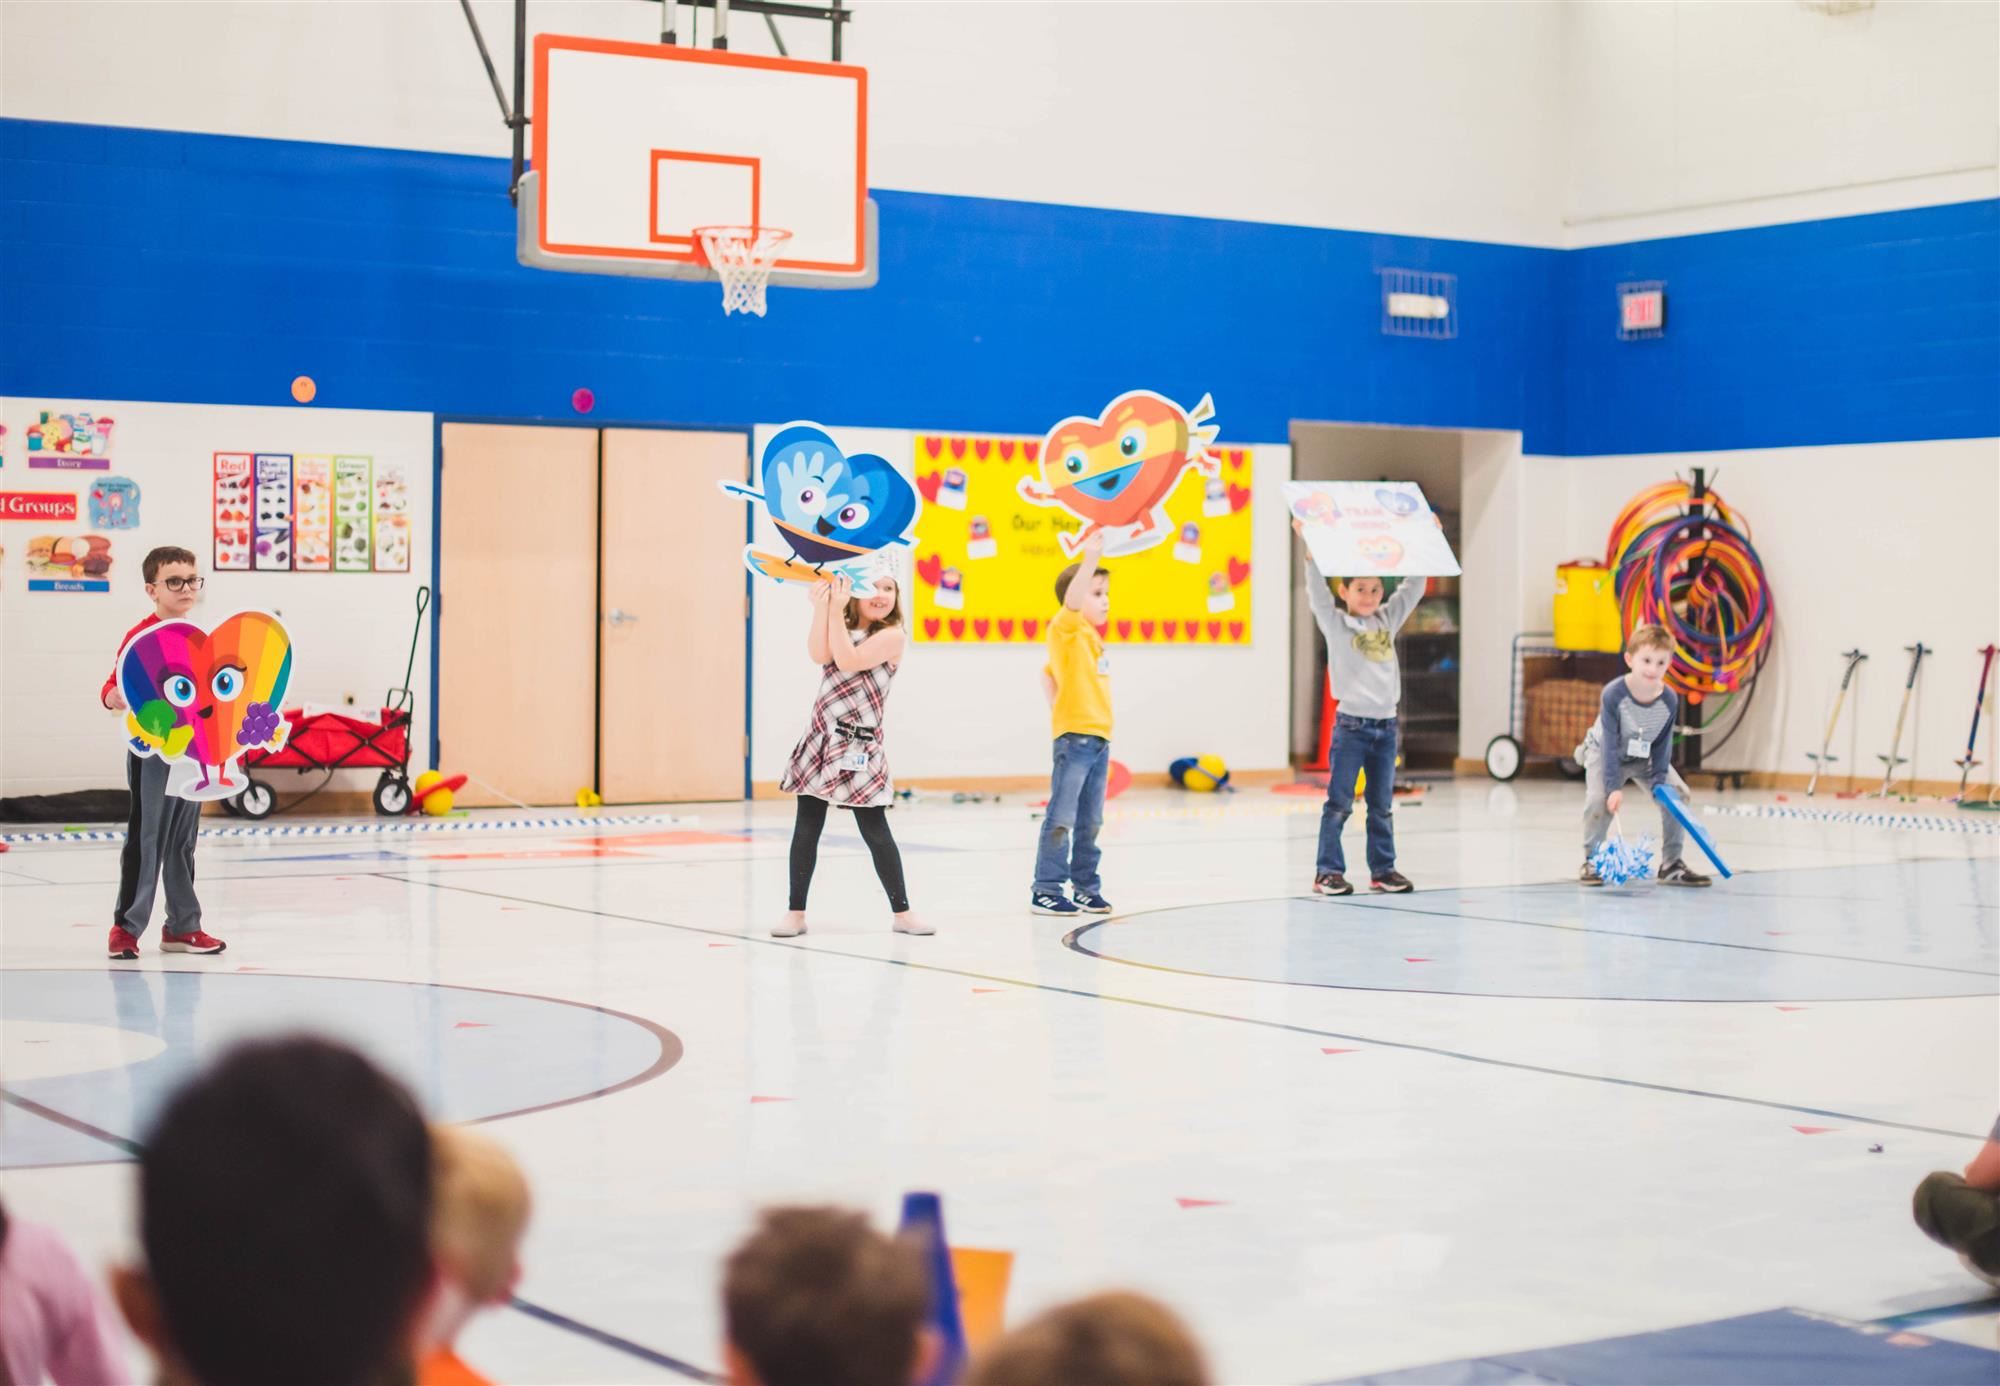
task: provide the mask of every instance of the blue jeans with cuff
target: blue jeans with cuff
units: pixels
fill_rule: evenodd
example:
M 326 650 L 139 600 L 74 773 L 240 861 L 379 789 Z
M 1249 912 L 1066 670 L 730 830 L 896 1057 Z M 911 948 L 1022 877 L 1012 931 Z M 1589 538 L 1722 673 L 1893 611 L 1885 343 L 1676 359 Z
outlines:
M 1346 873 L 1341 835 L 1353 808 L 1355 782 L 1362 771 L 1366 770 L 1366 853 L 1370 871 L 1376 879 L 1393 869 L 1396 861 L 1392 816 L 1398 725 L 1396 718 L 1363 718 L 1339 712 L 1331 741 L 1328 791 L 1321 818 L 1316 869 L 1318 875 Z
M 1080 894 L 1099 894 L 1101 885 L 1098 868 L 1101 856 L 1096 840 L 1103 821 L 1103 810 L 1110 758 L 1107 738 L 1069 732 L 1054 739 L 1051 791 L 1040 834 L 1033 890 L 1038 894 L 1062 895 L 1066 881 Z

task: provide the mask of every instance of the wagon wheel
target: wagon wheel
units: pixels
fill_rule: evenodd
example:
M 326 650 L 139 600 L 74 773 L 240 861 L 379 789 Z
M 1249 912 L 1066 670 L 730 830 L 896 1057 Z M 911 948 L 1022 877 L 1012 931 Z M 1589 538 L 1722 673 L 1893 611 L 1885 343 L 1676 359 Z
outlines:
M 378 815 L 393 817 L 402 815 L 409 809 L 412 795 L 409 784 L 399 770 L 385 770 L 379 779 L 373 793 L 373 805 Z

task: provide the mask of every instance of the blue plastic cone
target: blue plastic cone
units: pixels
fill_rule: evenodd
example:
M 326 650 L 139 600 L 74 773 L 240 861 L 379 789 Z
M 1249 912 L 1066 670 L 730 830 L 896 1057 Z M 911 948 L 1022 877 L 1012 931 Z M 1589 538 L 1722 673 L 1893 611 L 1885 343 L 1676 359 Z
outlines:
M 940 1196 L 934 1193 L 914 1192 L 905 1195 L 899 1231 L 919 1241 L 931 1284 L 930 1326 L 939 1339 L 940 1349 L 933 1369 L 917 1386 L 951 1386 L 959 1379 L 967 1362 L 968 1352 L 956 1285 L 944 1227 Z

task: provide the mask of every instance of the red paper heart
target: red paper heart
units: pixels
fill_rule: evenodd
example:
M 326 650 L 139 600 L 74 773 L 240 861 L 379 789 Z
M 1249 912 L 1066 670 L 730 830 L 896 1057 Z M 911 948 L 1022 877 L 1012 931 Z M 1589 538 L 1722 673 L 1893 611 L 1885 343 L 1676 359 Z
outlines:
M 950 449 L 954 459 L 963 460 L 968 442 L 964 437 L 950 439 Z
M 1228 455 L 1229 464 L 1234 469 L 1240 469 L 1244 466 L 1246 459 L 1246 451 L 1241 449 L 1232 449 Z
M 1155 631 L 1155 621 L 1140 621 L 1139 630 L 1143 640 L 1149 641 L 1153 639 Z
M 1014 440 L 1001 440 L 998 445 L 1000 458 L 1004 462 L 1011 462 L 1017 445 Z
M 934 553 L 918 561 L 917 572 L 920 579 L 926 586 L 936 587 L 941 579 L 943 568 L 942 557 Z
M 998 632 L 1002 640 L 1012 640 L 1015 623 L 1013 619 L 999 619 L 997 623 Z
M 1110 633 L 1110 622 L 1095 626 L 1101 640 L 1108 640 Z
M 1022 446 L 1022 452 L 1026 462 L 1033 463 L 1038 459 L 1040 447 L 1040 441 L 1023 441 Z
M 940 456 L 943 445 L 943 439 L 938 436 L 929 436 L 924 441 L 926 452 L 934 460 Z
M 1023 619 L 1022 626 L 1024 637 L 1029 640 L 1035 639 L 1039 630 L 1040 622 L 1036 619 Z
M 1207 631 L 1211 641 L 1218 641 L 1221 637 L 1224 622 L 1217 620 L 1212 620 L 1207 623 Z
M 924 618 L 923 626 L 927 640 L 937 640 L 943 624 L 939 618 Z
M 1129 620 L 1123 620 L 1116 623 L 1120 640 L 1129 640 L 1131 635 L 1133 623 Z
M 972 626 L 975 636 L 978 640 L 985 641 L 988 637 L 992 626 L 990 620 L 983 618 L 973 619 Z
M 963 640 L 967 622 L 961 618 L 955 618 L 950 620 L 948 624 L 951 635 L 954 640 Z
M 1230 485 L 1228 489 L 1229 508 L 1231 513 L 1237 513 L 1241 511 L 1248 505 L 1252 494 L 1249 488 Z
M 917 486 L 926 503 L 935 503 L 941 484 L 941 475 L 935 471 L 918 476 Z
M 977 458 L 982 461 L 987 460 L 991 453 L 992 445 L 991 440 L 982 438 L 976 441 L 974 445 L 974 451 Z
M 1185 621 L 1184 625 L 1187 637 L 1191 641 L 1198 640 L 1200 625 L 1199 621 Z
M 1162 622 L 1161 630 L 1162 639 L 1167 642 L 1172 642 L 1176 640 L 1178 627 L 1177 623 L 1172 621 Z
M 1239 586 L 1249 577 L 1251 563 L 1231 557 L 1228 561 L 1228 575 L 1231 588 Z
M 1240 621 L 1233 621 L 1228 623 L 1232 641 L 1241 642 L 1245 628 L 1245 623 Z

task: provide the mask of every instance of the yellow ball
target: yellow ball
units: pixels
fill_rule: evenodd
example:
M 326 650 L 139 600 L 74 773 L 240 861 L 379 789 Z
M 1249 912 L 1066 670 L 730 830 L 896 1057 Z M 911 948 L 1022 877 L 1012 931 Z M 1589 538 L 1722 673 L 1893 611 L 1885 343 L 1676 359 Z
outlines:
M 1229 773 L 1227 766 L 1221 757 L 1210 754 L 1197 757 L 1193 765 L 1185 770 L 1182 781 L 1186 789 L 1197 792 L 1213 792 L 1227 781 Z
M 432 770 L 420 773 L 412 784 L 413 796 L 422 796 L 420 808 L 426 816 L 444 816 L 450 813 L 453 807 L 453 795 L 450 789 L 437 789 L 426 796 L 425 791 L 441 783 L 444 777 L 438 771 Z

